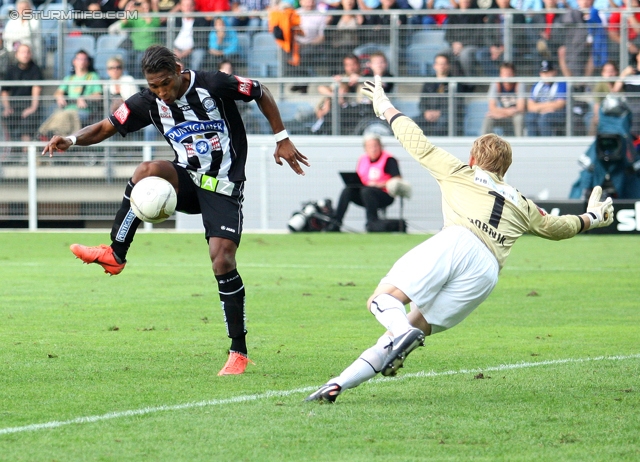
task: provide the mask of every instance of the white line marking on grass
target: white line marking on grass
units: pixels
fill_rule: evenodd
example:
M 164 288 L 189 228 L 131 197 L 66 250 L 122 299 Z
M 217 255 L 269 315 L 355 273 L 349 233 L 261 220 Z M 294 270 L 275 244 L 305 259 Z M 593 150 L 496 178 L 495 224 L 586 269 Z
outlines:
M 304 393 L 316 390 L 319 386 L 311 386 L 291 390 L 277 391 L 269 391 L 259 394 L 239 396 L 234 398 L 210 400 L 173 405 L 166 405 L 133 410 L 112 412 L 100 415 L 81 417 L 63 421 L 53 421 L 45 423 L 0 429 L 0 435 L 42 430 L 55 428 L 75 424 L 83 424 L 149 414 L 159 412 L 172 411 L 246 402 L 277 397 L 284 397 L 300 393 Z M 508 370 L 529 368 L 542 366 L 599 361 L 618 361 L 632 359 L 640 359 L 640 354 L 632 355 L 602 356 L 591 358 L 574 358 L 551 360 L 536 362 L 527 362 L 472 369 L 464 369 L 439 372 L 434 371 L 406 374 L 399 377 L 388 377 L 375 379 L 370 382 L 397 381 L 412 378 L 434 377 L 483 372 Z

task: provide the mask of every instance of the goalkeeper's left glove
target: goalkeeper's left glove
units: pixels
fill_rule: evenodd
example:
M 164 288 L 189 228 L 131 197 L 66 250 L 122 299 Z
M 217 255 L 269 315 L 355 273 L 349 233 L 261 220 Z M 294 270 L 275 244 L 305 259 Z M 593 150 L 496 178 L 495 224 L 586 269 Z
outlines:
M 587 207 L 587 213 L 590 219 L 590 228 L 596 228 L 608 226 L 613 223 L 614 215 L 614 210 L 611 197 L 608 197 L 604 202 L 600 202 L 602 193 L 602 189 L 600 186 L 596 186 L 593 190 L 589 199 Z
M 386 95 L 382 86 L 382 81 L 380 76 L 374 76 L 374 82 L 366 81 L 361 89 L 361 93 L 373 102 L 373 108 L 376 116 L 384 120 L 384 112 L 389 109 L 394 107 Z

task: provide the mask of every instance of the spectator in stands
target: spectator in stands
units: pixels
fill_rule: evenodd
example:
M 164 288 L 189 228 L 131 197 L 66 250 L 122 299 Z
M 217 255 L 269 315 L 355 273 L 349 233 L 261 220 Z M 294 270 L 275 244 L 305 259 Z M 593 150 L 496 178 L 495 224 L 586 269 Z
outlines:
M 112 113 L 127 99 L 134 94 L 140 91 L 138 85 L 134 83 L 134 78 L 130 75 L 124 73 L 124 61 L 120 58 L 115 56 L 108 59 L 107 64 L 107 70 L 110 80 L 115 82 L 108 86 L 110 108 L 109 112 Z
M 401 178 L 398 162 L 391 154 L 383 149 L 380 137 L 376 134 L 366 134 L 364 138 L 365 153 L 358 159 L 356 171 L 361 181 L 364 186 L 356 187 L 346 186 L 341 193 L 332 223 L 326 231 L 339 231 L 350 202 L 365 208 L 366 214 L 366 230 L 371 230 L 375 227 L 375 223 L 379 221 L 378 210 L 387 207 L 393 203 L 394 198 L 388 193 L 386 188 L 387 182 L 393 178 Z
M 542 61 L 539 73 L 541 80 L 532 89 L 527 105 L 527 112 L 525 118 L 525 123 L 528 136 L 553 136 L 558 129 L 564 128 L 566 113 L 566 82 L 551 82 L 548 80 L 556 76 L 556 70 L 551 61 Z
M 40 20 L 33 18 L 29 20 L 23 19 L 24 13 L 33 11 L 33 6 L 30 0 L 17 0 L 16 5 L 17 18 L 13 19 L 9 19 L 6 23 L 2 32 L 2 37 L 5 49 L 10 52 L 15 52 L 20 44 L 28 44 L 32 52 L 33 61 L 40 63 L 42 58 L 41 49 L 41 27 Z
M 504 58 L 504 54 L 505 38 L 506 34 L 510 34 L 512 47 L 512 56 L 516 59 L 528 52 L 530 46 L 527 41 L 525 24 L 526 20 L 524 15 L 517 12 L 510 4 L 510 0 L 495 0 L 494 8 L 502 10 L 511 10 L 510 13 L 514 27 L 509 30 L 506 29 L 506 15 L 501 13 L 495 13 L 489 14 L 486 18 L 486 23 L 488 26 L 484 31 L 485 43 L 485 47 L 479 50 L 476 55 L 479 62 L 485 75 L 495 77 L 499 75 L 501 64 Z
M 315 76 L 317 67 L 326 61 L 325 50 L 325 37 L 324 33 L 327 23 L 331 18 L 322 13 L 317 9 L 315 0 L 300 0 L 300 7 L 295 11 L 298 13 L 300 21 L 299 30 L 300 33 L 295 35 L 295 40 L 298 46 L 299 60 L 299 66 L 287 65 L 286 74 L 291 76 L 304 77 Z M 290 87 L 291 91 L 305 93 L 308 91 L 308 85 L 297 84 Z
M 378 12 L 385 12 L 390 13 L 377 15 L 369 14 L 365 14 L 364 19 L 364 23 L 367 27 L 364 32 L 363 40 L 366 42 L 388 42 L 389 38 L 389 34 L 392 17 L 391 13 L 397 13 L 401 8 L 396 0 L 380 0 L 379 5 L 372 10 Z M 398 16 L 396 26 L 407 25 L 407 16 L 403 14 Z
M 173 42 L 173 51 L 177 58 L 182 63 L 184 68 L 200 69 L 200 64 L 206 53 L 209 32 L 211 25 L 210 21 L 203 17 L 194 17 L 195 7 L 194 0 L 180 0 L 178 13 L 182 14 L 176 17 L 175 24 L 178 33 Z
M 621 92 L 626 94 L 626 102 L 633 114 L 632 123 L 632 133 L 636 134 L 640 134 L 640 103 L 640 50 L 630 65 L 621 71 L 618 79 L 613 86 L 613 92 Z
M 301 21 L 300 28 L 304 35 L 296 35 L 296 40 L 300 46 L 300 54 L 302 65 L 314 68 L 323 61 L 324 53 L 324 45 L 325 37 L 324 32 L 329 18 L 317 10 L 315 0 L 300 0 L 300 8 L 297 9 Z M 312 75 L 316 72 L 312 71 L 308 73 Z
M 636 10 L 640 7 L 640 0 L 625 0 L 624 5 L 620 8 L 627 9 L 635 9 L 634 13 L 627 17 L 627 48 L 629 55 L 629 63 L 633 64 L 640 49 L 640 11 Z M 621 43 L 620 27 L 621 17 L 621 12 L 613 12 L 609 18 L 608 25 L 608 33 L 610 40 L 616 44 L 618 50 Z
M 588 70 L 587 75 L 591 75 L 594 69 L 602 68 L 608 60 L 608 38 L 604 22 L 600 15 L 599 10 L 595 7 L 594 0 L 577 0 L 579 9 L 583 11 L 583 20 L 588 26 L 588 39 L 591 43 L 591 57 Z M 605 9 L 609 8 L 608 5 Z
M 196 11 L 201 12 L 223 12 L 230 11 L 230 4 L 229 0 L 195 0 L 195 5 Z M 211 17 L 206 18 L 211 21 L 212 17 Z
M 338 74 L 333 76 L 334 84 L 338 86 L 338 92 L 339 104 L 342 106 L 351 102 L 355 102 L 358 98 L 358 90 L 360 86 L 359 80 L 361 76 L 361 69 L 359 57 L 351 53 L 344 56 L 342 61 L 343 65 L 343 74 Z M 332 98 L 334 93 L 334 89 L 333 85 L 319 85 L 318 92 L 325 97 Z M 350 96 L 353 98 L 348 98 Z
M 445 39 L 450 45 L 453 56 L 460 64 L 465 75 L 470 76 L 476 76 L 481 74 L 476 58 L 476 54 L 484 43 L 484 35 L 486 30 L 483 26 L 485 17 L 481 14 L 462 13 L 449 16 L 446 26 Z M 472 10 L 472 0 L 459 0 L 459 10 L 467 12 Z
M 40 124 L 40 98 L 42 87 L 38 85 L 30 86 L 17 86 L 3 85 L 2 90 L 3 119 L 8 130 L 12 141 L 30 141 Z M 37 64 L 33 62 L 31 50 L 28 44 L 20 44 L 15 53 L 15 63 L 9 66 L 3 80 L 10 81 L 32 81 L 43 80 L 43 73 Z
M 435 56 L 433 66 L 438 82 L 426 82 L 421 89 L 422 96 L 419 103 L 419 107 L 422 118 L 417 121 L 418 124 L 427 136 L 448 136 L 449 109 L 448 97 L 449 89 L 449 77 L 459 73 L 453 73 L 451 62 L 448 54 L 442 53 Z M 456 98 L 456 102 L 455 106 L 458 117 L 458 121 L 462 120 L 463 108 L 461 98 Z M 463 84 L 457 84 L 457 92 L 465 93 L 473 91 L 473 87 Z M 455 134 L 460 133 L 461 123 L 456 124 Z
M 206 69 L 215 68 L 216 63 L 219 63 L 222 59 L 232 57 L 238 54 L 239 50 L 239 42 L 237 33 L 233 28 L 229 26 L 228 19 L 221 17 L 216 17 L 213 21 L 213 29 L 210 31 L 208 39 L 208 53 L 203 63 L 202 67 Z
M 39 131 L 41 135 L 67 133 L 70 128 L 75 128 L 98 120 L 103 117 L 102 104 L 102 86 L 98 84 L 87 83 L 85 82 L 101 80 L 93 68 L 93 60 L 85 50 L 80 50 L 75 55 L 72 62 L 73 70 L 72 74 L 64 77 L 64 82 L 54 93 L 56 104 L 58 109 L 40 126 Z
M 592 117 L 589 131 L 589 135 L 594 135 L 596 134 L 599 117 L 599 113 L 602 102 L 608 93 L 614 91 L 614 85 L 619 71 L 617 66 L 613 61 L 608 61 L 602 66 L 601 75 L 600 76 L 608 80 L 598 82 L 592 90 L 593 100 L 593 105 L 592 109 L 593 117 Z
M 537 37 L 536 48 L 541 57 L 546 60 L 556 59 L 557 50 L 562 44 L 562 32 L 559 27 L 561 19 L 561 15 L 552 12 L 558 8 L 556 0 L 543 0 L 544 8 L 530 15 L 532 24 L 534 24 L 533 30 L 538 32 Z
M 250 12 L 259 13 L 268 10 L 271 5 L 271 0 L 232 0 L 230 4 L 231 11 L 235 13 L 245 13 Z M 249 27 L 256 28 L 267 25 L 260 16 L 256 15 L 256 16 L 233 16 L 230 23 L 231 27 L 236 28 Z
M 131 70 L 132 74 L 135 78 L 143 78 L 140 63 L 142 57 L 146 49 L 158 42 L 157 34 L 157 30 L 161 25 L 160 20 L 156 17 L 151 17 L 147 14 L 151 12 L 151 6 L 149 0 L 130 0 L 126 5 L 125 10 L 130 12 L 137 11 L 139 15 L 134 19 L 124 19 L 119 22 L 123 29 L 131 29 L 129 36 L 131 43 L 128 63 L 127 68 Z
M 69 2 L 75 10 L 80 11 L 91 12 L 92 14 L 100 12 L 105 13 L 109 12 L 112 13 L 119 11 L 117 0 L 76 0 Z M 96 31 L 92 35 L 97 37 L 105 32 L 111 25 L 117 21 L 116 17 L 97 17 L 85 18 L 80 16 L 74 19 L 74 21 L 77 26 Z M 86 31 L 82 33 L 91 33 L 91 31 Z
M 525 85 L 519 82 L 505 81 L 499 81 L 491 84 L 488 94 L 489 109 L 483 123 L 482 134 L 492 133 L 495 126 L 499 126 L 507 129 L 505 135 L 512 134 L 519 137 L 523 136 L 524 120 L 524 115 L 526 104 Z M 507 79 L 515 77 L 516 73 L 514 64 L 510 62 L 503 62 L 500 67 L 499 75 L 501 79 Z
M 372 77 L 376 76 L 387 77 L 392 77 L 392 76 L 388 68 L 388 62 L 384 53 L 380 51 L 371 53 L 362 74 L 365 77 Z M 389 82 L 383 83 L 383 88 L 386 93 L 389 93 L 393 91 L 394 84 Z
M 361 34 L 359 28 L 364 24 L 364 17 L 360 12 L 357 5 L 356 0 L 340 0 L 340 3 L 336 10 L 342 11 L 342 15 L 329 16 L 329 29 L 327 29 L 327 40 L 332 51 L 332 56 L 341 56 L 357 47 L 361 43 L 360 38 Z

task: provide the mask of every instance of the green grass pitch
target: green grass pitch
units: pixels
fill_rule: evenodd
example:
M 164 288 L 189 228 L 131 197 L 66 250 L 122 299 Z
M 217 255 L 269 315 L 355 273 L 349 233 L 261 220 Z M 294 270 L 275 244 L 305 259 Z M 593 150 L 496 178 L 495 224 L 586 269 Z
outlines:
M 458 327 L 427 339 L 426 346 L 414 352 L 396 378 L 375 379 L 343 394 L 333 406 L 302 402 L 310 392 L 343 369 L 378 338 L 383 330 L 366 310 L 365 301 L 396 259 L 427 236 L 329 234 L 245 235 L 238 253 L 238 266 L 247 288 L 248 345 L 253 363 L 243 376 L 217 377 L 229 346 L 204 237 L 198 234 L 139 233 L 130 252 L 128 266 L 120 276 L 107 277 L 97 265 L 82 265 L 67 248 L 74 242 L 93 245 L 105 242 L 108 233 L 0 233 L 0 460 L 5 461 L 285 461 L 548 460 L 640 461 L 640 237 L 581 236 L 569 241 L 551 242 L 526 235 L 516 244 L 492 296 Z

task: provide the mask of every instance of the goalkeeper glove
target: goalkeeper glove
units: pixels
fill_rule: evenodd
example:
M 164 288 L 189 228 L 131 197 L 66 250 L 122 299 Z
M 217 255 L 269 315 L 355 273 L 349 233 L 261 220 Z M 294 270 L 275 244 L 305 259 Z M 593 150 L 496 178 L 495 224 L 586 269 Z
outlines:
M 373 102 L 373 108 L 376 116 L 384 120 L 384 113 L 386 110 L 394 107 L 386 95 L 382 86 L 382 81 L 380 76 L 374 76 L 374 82 L 366 81 L 361 89 L 361 93 Z
M 589 199 L 587 207 L 587 213 L 590 219 L 590 228 L 596 228 L 608 226 L 613 222 L 614 216 L 614 209 L 612 204 L 612 200 L 609 196 L 604 202 L 600 202 L 602 193 L 602 189 L 600 186 L 596 186 L 593 190 Z

